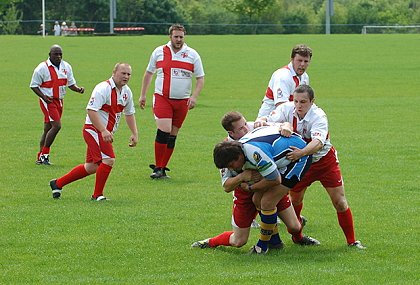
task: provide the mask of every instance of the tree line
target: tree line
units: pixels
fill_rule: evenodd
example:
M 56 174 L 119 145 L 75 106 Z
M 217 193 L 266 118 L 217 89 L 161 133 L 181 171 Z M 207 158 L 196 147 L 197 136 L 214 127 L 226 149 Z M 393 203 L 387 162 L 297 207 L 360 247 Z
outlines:
M 327 0 L 116 0 L 116 17 L 113 22 L 121 26 L 145 26 L 147 34 L 164 34 L 171 23 L 182 23 L 187 26 L 189 34 L 266 34 L 279 33 L 284 34 L 307 33 L 325 33 L 326 7 Z M 420 0 L 334 0 L 333 11 L 331 18 L 331 33 L 360 33 L 363 25 L 415 25 L 420 23 Z M 110 0 L 104 0 L 45 0 L 46 10 L 47 29 L 51 29 L 54 21 L 75 21 L 79 26 L 94 27 L 96 31 L 103 32 L 109 31 L 110 11 Z M 42 16 L 41 0 L 0 0 L 0 34 L 33 34 L 39 27 Z

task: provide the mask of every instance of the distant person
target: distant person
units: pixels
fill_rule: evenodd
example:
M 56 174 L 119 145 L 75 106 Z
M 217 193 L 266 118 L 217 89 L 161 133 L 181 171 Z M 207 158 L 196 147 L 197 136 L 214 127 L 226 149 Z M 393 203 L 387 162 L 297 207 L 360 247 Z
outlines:
M 86 108 L 87 112 L 86 120 L 83 130 L 83 136 L 87 145 L 86 162 L 75 167 L 69 172 L 60 178 L 51 180 L 50 185 L 52 192 L 52 197 L 56 199 L 60 198 L 62 189 L 66 185 L 89 175 L 96 173 L 96 177 L 94 189 L 91 199 L 97 201 L 102 201 L 107 199 L 103 194 L 105 185 L 112 169 L 116 157 L 112 145 L 115 132 L 117 131 L 120 119 L 124 113 L 126 122 L 131 132 L 129 140 L 129 147 L 135 147 L 138 141 L 138 133 L 135 116 L 135 109 L 131 90 L 127 84 L 131 76 L 132 70 L 130 65 L 126 63 L 117 63 L 113 70 L 111 78 L 96 85 Z
M 42 24 L 40 24 L 39 31 L 38 29 L 37 34 L 41 35 L 42 36 L 44 31 L 44 27 L 43 29 L 44 25 Z M 48 34 L 47 30 L 45 30 L 45 36 L 49 35 Z
M 54 35 L 55 36 L 60 36 L 61 34 L 61 27 L 58 21 L 55 21 L 54 28 L 53 27 Z
M 77 36 L 78 32 L 77 31 L 77 27 L 75 23 L 76 22 L 71 22 L 70 29 L 69 33 L 68 34 L 73 36 Z
M 36 164 L 50 165 L 50 149 L 57 135 L 61 128 L 61 118 L 63 110 L 63 100 L 66 93 L 66 85 L 73 91 L 80 93 L 84 93 L 84 87 L 80 87 L 76 85 L 76 81 L 74 77 L 71 65 L 62 59 L 62 48 L 58 45 L 54 45 L 50 48 L 49 57 L 46 61 L 42 62 L 35 68 L 30 85 L 30 87 L 39 98 L 39 103 L 44 116 L 44 130 L 40 140 L 40 149 L 37 155 Z
M 168 163 L 174 150 L 176 138 L 189 110 L 194 108 L 198 97 L 204 85 L 204 72 L 200 56 L 196 51 L 188 46 L 184 42 L 184 38 L 186 31 L 182 25 L 174 24 L 169 29 L 169 36 L 170 40 L 167 44 L 158 47 L 153 51 L 148 65 L 144 74 L 139 102 L 141 109 L 144 109 L 146 102 L 146 93 L 150 85 L 154 73 L 157 72 L 153 101 L 153 110 L 157 128 L 157 132 L 154 145 L 155 157 L 155 164 L 148 165 L 154 170 L 150 176 L 152 179 L 169 178 L 166 173 Z M 196 77 L 196 83 L 192 95 L 192 77 Z
M 63 23 L 62 21 L 61 30 L 61 35 L 64 36 L 68 35 L 68 27 L 65 21 Z
M 320 181 L 327 192 L 336 211 L 338 222 L 346 238 L 347 244 L 351 247 L 359 249 L 365 249 L 365 247 L 360 241 L 356 240 L 352 213 L 346 198 L 343 179 L 340 168 L 337 152 L 330 141 L 327 116 L 323 110 L 314 104 L 315 98 L 313 89 L 307 85 L 302 85 L 295 89 L 293 96 L 295 102 L 290 102 L 280 105 L 265 119 L 269 122 L 283 123 L 287 122 L 293 125 L 293 131 L 301 135 L 308 143 L 304 148 L 295 148 L 287 154 L 287 158 L 294 162 L 307 155 L 313 155 L 313 162 L 303 179 L 294 186 L 290 192 L 291 200 L 297 216 L 299 219 L 303 206 L 303 201 L 306 190 L 313 182 Z
M 257 119 L 264 116 L 268 116 L 276 107 L 285 102 L 293 101 L 293 92 L 296 87 L 303 84 L 309 85 L 309 77 L 306 71 L 311 61 L 312 55 L 312 49 L 305 45 L 300 44 L 295 46 L 294 46 L 291 52 L 291 60 L 289 64 L 275 71 L 272 75 L 270 80 L 258 114 Z

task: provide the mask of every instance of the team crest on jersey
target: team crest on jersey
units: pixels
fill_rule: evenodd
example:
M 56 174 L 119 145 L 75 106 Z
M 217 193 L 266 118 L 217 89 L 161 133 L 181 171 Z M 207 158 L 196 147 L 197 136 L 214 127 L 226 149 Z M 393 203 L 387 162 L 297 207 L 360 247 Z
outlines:
M 91 104 L 91 107 L 94 103 L 95 98 L 93 97 L 91 97 L 89 103 L 90 106 Z
M 65 69 L 63 69 L 63 72 L 66 76 L 67 74 L 67 70 Z
M 124 101 L 127 101 L 128 97 L 128 95 L 126 93 L 122 96 Z
M 254 152 L 253 154 L 253 158 L 257 164 L 261 161 L 262 157 L 261 156 L 258 152 Z
M 277 98 L 281 98 L 283 96 L 282 91 L 279 87 L 277 90 Z
M 181 55 L 182 58 L 184 58 L 188 57 L 188 53 L 186 52 L 182 52 Z

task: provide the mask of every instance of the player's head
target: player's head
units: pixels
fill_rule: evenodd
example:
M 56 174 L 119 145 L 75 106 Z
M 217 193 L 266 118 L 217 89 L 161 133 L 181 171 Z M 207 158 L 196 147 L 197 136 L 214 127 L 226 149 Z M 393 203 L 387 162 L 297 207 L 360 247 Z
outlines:
M 225 130 L 228 132 L 229 136 L 235 140 L 239 140 L 241 138 L 247 133 L 249 132 L 249 129 L 246 120 L 240 112 L 234 111 L 225 114 L 222 118 L 221 123 Z
M 299 117 L 303 118 L 309 110 L 313 104 L 315 99 L 314 92 L 314 90 L 308 85 L 300 85 L 294 90 L 293 95 L 294 100 L 293 100 L 297 114 L 299 115 Z
M 297 45 L 293 47 L 291 54 L 291 58 L 293 59 L 296 55 L 299 55 L 303 57 L 307 57 L 311 58 L 312 56 L 312 49 L 309 47 L 303 44 L 297 44 Z
M 221 169 L 223 168 L 227 168 L 236 170 L 240 170 L 245 163 L 244 156 L 242 148 L 242 144 L 236 141 L 226 141 L 217 144 L 214 149 L 213 154 L 214 162 L 217 168 Z
M 184 37 L 186 33 L 185 27 L 179 24 L 173 24 L 169 29 L 169 35 L 171 43 L 173 50 L 177 52 L 178 51 L 181 49 L 184 43 Z
M 56 44 L 52 46 L 51 46 L 49 54 L 49 58 L 53 65 L 57 66 L 57 68 L 60 64 L 62 59 L 62 47 Z
M 299 44 L 294 47 L 293 48 L 291 54 L 291 60 L 293 67 L 294 70 L 297 75 L 300 76 L 306 71 L 310 63 L 312 55 L 312 50 L 311 48 L 307 46 L 302 44 Z
M 131 66 L 127 63 L 117 63 L 114 67 L 112 74 L 112 78 L 117 87 L 117 88 L 121 89 L 122 86 L 126 85 L 131 77 L 132 70 Z

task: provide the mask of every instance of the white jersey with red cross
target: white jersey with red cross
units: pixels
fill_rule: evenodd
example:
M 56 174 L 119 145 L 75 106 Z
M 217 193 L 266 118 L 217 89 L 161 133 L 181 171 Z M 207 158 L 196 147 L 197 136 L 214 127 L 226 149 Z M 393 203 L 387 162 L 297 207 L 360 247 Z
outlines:
M 149 63 L 146 70 L 152 73 L 158 72 L 155 82 L 155 93 L 173 99 L 183 99 L 191 97 L 192 83 L 192 77 L 202 77 L 205 75 L 201 59 L 198 53 L 193 49 L 184 44 L 180 51 L 176 53 L 172 50 L 170 41 L 168 44 L 156 48 L 151 55 Z
M 112 78 L 108 80 L 100 83 L 94 88 L 86 109 L 97 111 L 99 114 L 102 122 L 110 132 L 115 133 L 118 127 L 122 112 L 126 115 L 131 115 L 135 113 L 135 111 L 132 92 L 128 85 L 124 85 L 120 91 L 116 86 Z M 87 114 L 85 124 L 93 124 Z
M 58 68 L 51 63 L 50 58 L 48 60 L 39 64 L 35 69 L 31 80 L 30 87 L 39 87 L 42 93 L 47 96 L 51 98 L 63 99 L 66 93 L 66 86 L 70 86 L 76 84 L 75 77 L 74 79 L 72 68 L 69 63 L 68 63 L 62 59 Z
M 314 139 L 318 139 L 324 145 L 321 149 L 313 155 L 313 162 L 317 162 L 321 158 L 326 155 L 332 146 L 329 136 L 327 116 L 323 110 L 314 104 L 311 107 L 303 119 L 300 120 L 295 110 L 294 102 L 287 102 L 277 107 L 267 118 L 267 122 L 280 122 L 278 123 L 289 122 L 293 127 L 293 131 L 301 135 L 306 142 L 309 142 Z
M 278 103 L 282 103 L 290 101 L 293 101 L 293 91 L 300 85 L 309 85 L 309 77 L 306 72 L 299 76 L 296 73 L 293 68 L 292 61 L 289 64 L 275 71 L 272 75 L 267 88 L 265 95 L 263 99 L 262 105 L 259 111 L 258 118 L 269 115 L 269 113 L 275 109 L 275 107 Z

